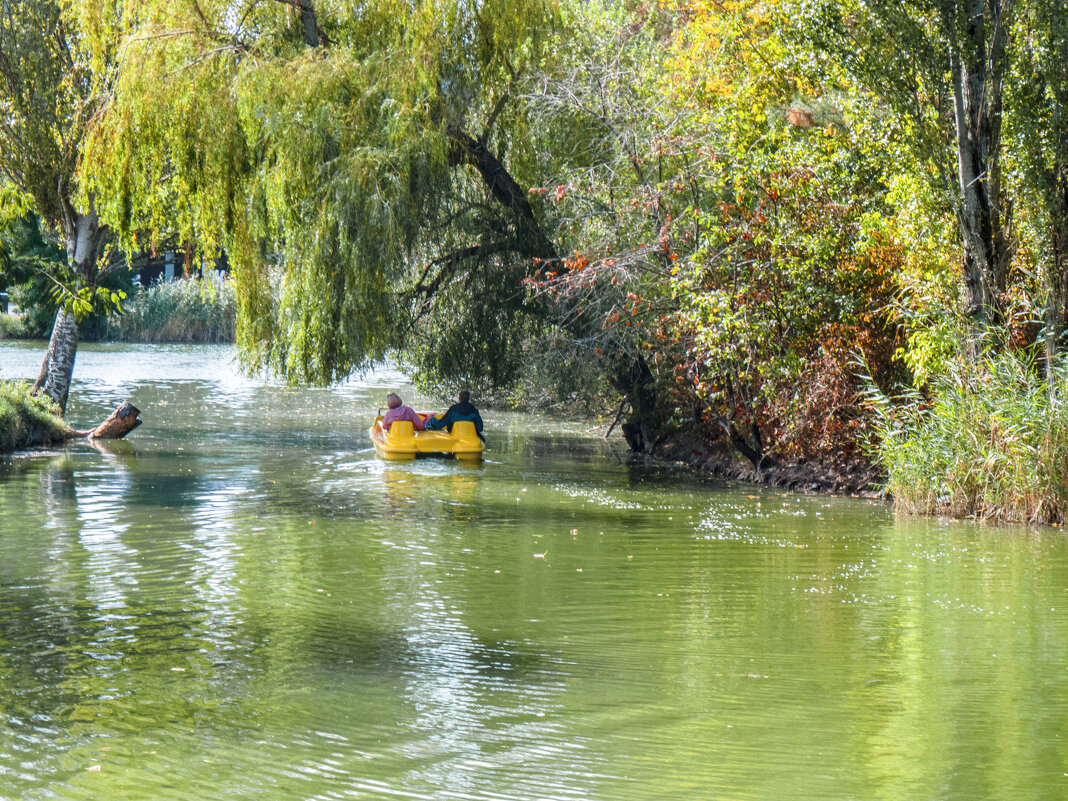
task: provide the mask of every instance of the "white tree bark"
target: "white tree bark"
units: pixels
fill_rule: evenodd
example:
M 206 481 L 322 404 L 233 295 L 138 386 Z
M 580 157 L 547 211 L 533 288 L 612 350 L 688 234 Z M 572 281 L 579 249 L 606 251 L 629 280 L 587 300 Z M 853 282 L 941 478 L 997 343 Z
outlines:
M 38 378 L 33 389 L 34 394 L 42 389 L 59 407 L 61 414 L 65 412 L 79 338 L 79 325 L 73 314 L 61 307 L 58 312 L 47 352 Z M 90 210 L 82 215 L 70 209 L 64 226 L 66 235 L 69 264 L 85 284 L 92 285 L 96 277 L 96 261 L 104 231 L 99 224 L 99 220 L 90 200 Z
M 57 313 L 56 319 L 42 371 L 43 377 L 43 392 L 59 406 L 61 414 L 65 413 L 79 336 L 78 324 L 73 315 L 62 307 Z

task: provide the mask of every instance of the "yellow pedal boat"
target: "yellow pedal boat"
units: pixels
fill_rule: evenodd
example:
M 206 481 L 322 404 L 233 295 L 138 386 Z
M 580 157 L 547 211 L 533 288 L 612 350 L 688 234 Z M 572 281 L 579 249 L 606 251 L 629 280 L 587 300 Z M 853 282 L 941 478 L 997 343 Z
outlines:
M 382 416 L 377 416 L 370 430 L 370 435 L 378 456 L 385 460 L 402 460 L 425 456 L 454 456 L 461 459 L 481 459 L 485 446 L 475 429 L 474 423 L 470 421 L 456 421 L 452 426 L 452 431 L 439 430 L 416 431 L 411 421 L 398 421 L 393 423 L 387 433 L 382 428 Z M 433 415 L 419 413 L 424 420 Z

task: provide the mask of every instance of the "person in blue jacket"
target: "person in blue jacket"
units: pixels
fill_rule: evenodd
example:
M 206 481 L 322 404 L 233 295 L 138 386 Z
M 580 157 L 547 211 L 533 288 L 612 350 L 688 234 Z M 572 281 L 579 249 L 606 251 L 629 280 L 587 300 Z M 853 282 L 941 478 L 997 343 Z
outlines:
M 472 421 L 479 436 L 484 440 L 483 431 L 483 421 L 478 410 L 470 401 L 470 393 L 466 390 L 459 392 L 458 403 L 451 405 L 441 418 L 428 417 L 426 421 L 426 429 L 431 430 L 445 429 L 451 433 L 453 423 L 460 421 Z

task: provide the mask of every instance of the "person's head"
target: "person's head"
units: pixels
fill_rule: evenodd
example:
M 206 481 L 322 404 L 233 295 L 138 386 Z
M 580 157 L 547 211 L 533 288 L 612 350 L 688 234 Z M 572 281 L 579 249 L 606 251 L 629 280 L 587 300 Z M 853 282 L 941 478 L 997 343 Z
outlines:
M 390 409 L 394 409 L 402 405 L 402 400 L 398 394 L 394 393 L 389 393 L 387 396 L 387 404 Z
M 469 402 L 470 394 L 468 390 L 461 390 L 458 397 L 459 402 L 464 403 Z

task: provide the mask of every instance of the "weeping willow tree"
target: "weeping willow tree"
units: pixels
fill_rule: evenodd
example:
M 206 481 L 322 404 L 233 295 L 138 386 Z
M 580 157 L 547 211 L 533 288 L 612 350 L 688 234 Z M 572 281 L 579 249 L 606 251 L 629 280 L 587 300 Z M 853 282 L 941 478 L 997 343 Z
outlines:
M 519 86 L 553 57 L 553 38 L 562 21 L 553 0 L 314 0 L 153 0 L 135 3 L 76 0 L 79 24 L 90 41 L 116 44 L 113 88 L 92 130 L 81 164 L 87 189 L 127 250 L 151 248 L 164 228 L 207 252 L 224 248 L 233 267 L 239 307 L 238 344 L 248 367 L 275 371 L 294 382 L 330 383 L 400 348 L 434 374 L 479 384 L 504 384 L 513 378 L 525 329 L 537 323 L 537 301 L 525 289 L 524 280 L 556 258 L 553 242 L 525 190 L 539 178 Z

